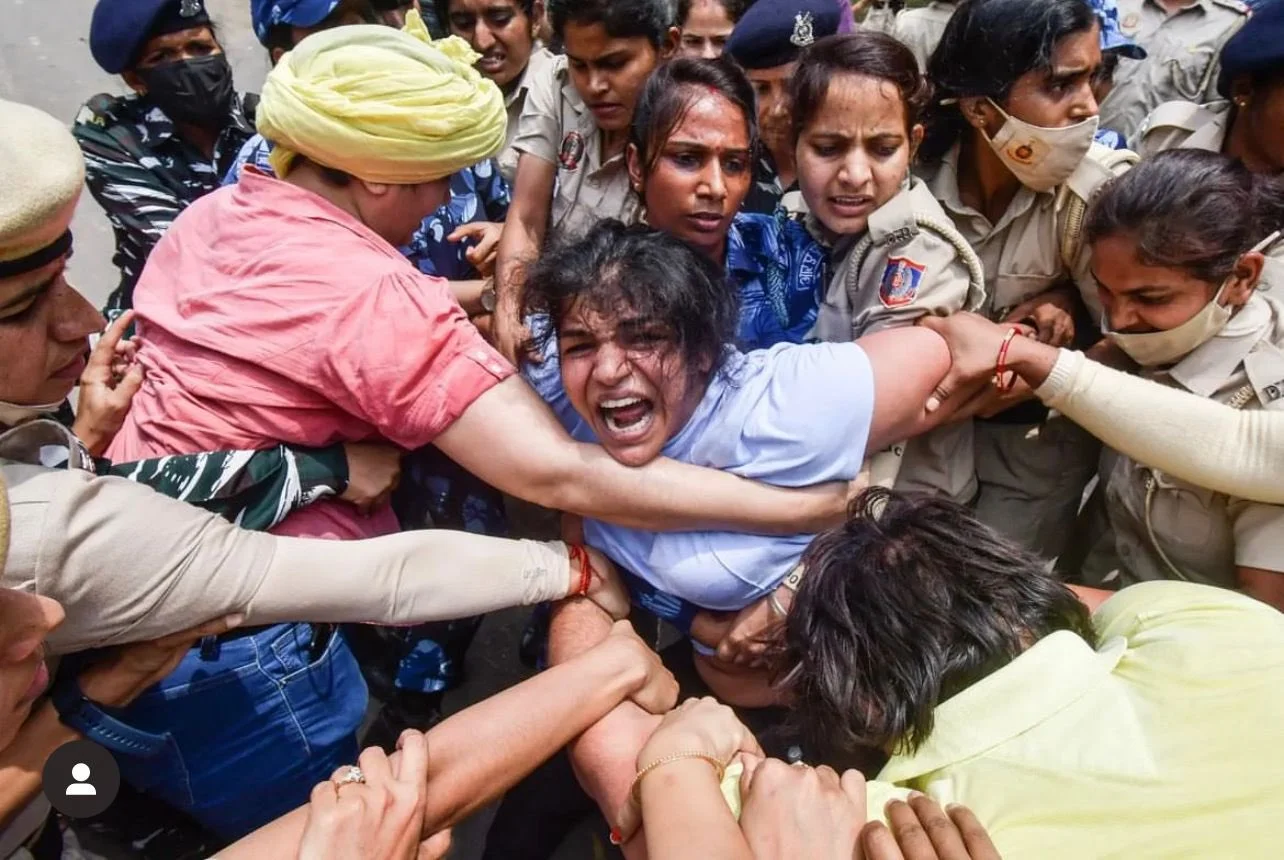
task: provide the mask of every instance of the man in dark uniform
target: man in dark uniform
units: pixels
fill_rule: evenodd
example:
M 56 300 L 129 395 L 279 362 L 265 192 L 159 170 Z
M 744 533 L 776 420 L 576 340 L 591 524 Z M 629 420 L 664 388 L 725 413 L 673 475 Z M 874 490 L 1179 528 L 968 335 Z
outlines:
M 752 83 L 758 100 L 759 127 L 764 146 L 761 158 L 755 167 L 754 184 L 742 207 L 743 211 L 771 213 L 781 203 L 794 215 L 805 207 L 796 183 L 792 121 L 788 100 L 788 88 L 799 54 L 815 40 L 838 33 L 840 18 L 837 6 L 830 0 L 758 0 L 740 17 L 723 51 L 741 65 Z
M 108 74 L 119 74 L 134 92 L 127 97 L 93 96 L 82 109 L 72 130 L 86 158 L 86 186 L 104 210 L 114 230 L 117 248 L 113 261 L 121 271 L 120 284 L 110 296 L 105 311 L 111 319 L 132 305 L 132 292 L 151 249 L 186 205 L 215 189 L 239 150 L 253 133 L 254 96 L 240 96 L 233 88 L 232 71 L 201 0 L 99 0 L 91 22 L 90 45 L 95 60 Z

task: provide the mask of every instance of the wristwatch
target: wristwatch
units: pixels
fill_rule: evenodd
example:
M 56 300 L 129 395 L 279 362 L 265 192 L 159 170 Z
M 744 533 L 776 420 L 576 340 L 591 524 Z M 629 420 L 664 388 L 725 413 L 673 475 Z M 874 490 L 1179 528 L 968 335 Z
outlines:
M 796 593 L 801 584 L 805 570 L 801 563 L 793 568 L 783 581 L 781 585 Z
M 497 305 L 497 295 L 492 281 L 492 283 L 481 291 L 479 298 L 479 304 L 486 313 L 494 313 Z
M 86 738 L 114 752 L 138 756 L 151 756 L 161 751 L 169 741 L 168 735 L 158 735 L 132 727 L 106 712 L 102 706 L 86 697 L 75 676 L 58 679 L 50 692 L 50 701 L 61 722 L 80 733 Z

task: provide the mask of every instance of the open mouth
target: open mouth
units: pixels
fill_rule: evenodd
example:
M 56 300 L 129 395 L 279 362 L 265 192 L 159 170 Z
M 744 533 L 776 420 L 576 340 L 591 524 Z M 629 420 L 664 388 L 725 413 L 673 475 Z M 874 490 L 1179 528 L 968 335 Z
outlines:
M 505 61 L 505 57 L 501 56 L 485 56 L 477 62 L 477 66 L 480 70 L 494 72 L 503 68 Z
M 830 206 L 837 215 L 850 217 L 868 214 L 874 207 L 874 201 L 872 197 L 867 195 L 851 195 L 849 196 L 838 196 L 829 198 Z
M 717 213 L 713 213 L 703 212 L 701 213 L 694 213 L 687 216 L 687 220 L 691 223 L 694 228 L 702 232 L 714 232 L 722 227 L 724 220 L 724 215 Z
M 653 401 L 638 397 L 628 397 L 602 401 L 598 406 L 598 411 L 606 428 L 617 441 L 630 441 L 645 435 L 655 420 Z

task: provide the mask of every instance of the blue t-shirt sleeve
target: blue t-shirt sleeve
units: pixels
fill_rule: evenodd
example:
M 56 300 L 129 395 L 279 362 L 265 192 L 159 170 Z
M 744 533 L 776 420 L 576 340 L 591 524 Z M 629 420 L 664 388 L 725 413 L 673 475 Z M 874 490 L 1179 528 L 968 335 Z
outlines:
M 766 354 L 766 364 L 757 375 L 766 382 L 756 401 L 743 415 L 733 462 L 745 463 L 735 472 L 784 486 L 805 486 L 828 481 L 854 479 L 863 464 L 874 408 L 874 383 L 869 359 L 859 346 L 851 342 L 778 346 Z

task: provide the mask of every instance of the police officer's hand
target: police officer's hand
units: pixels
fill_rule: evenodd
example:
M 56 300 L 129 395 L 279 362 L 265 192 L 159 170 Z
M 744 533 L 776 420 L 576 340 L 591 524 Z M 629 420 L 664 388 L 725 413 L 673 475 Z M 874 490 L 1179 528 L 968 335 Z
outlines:
M 491 222 L 470 222 L 459 227 L 446 237 L 448 242 L 457 243 L 472 240 L 474 244 L 465 251 L 465 258 L 479 273 L 484 278 L 493 276 L 498 247 L 504 224 Z
M 135 643 L 114 649 L 104 660 L 81 672 L 77 679 L 82 692 L 91 701 L 110 707 L 124 707 L 149 688 L 171 673 L 194 644 L 203 637 L 220 635 L 238 626 L 243 618 L 239 615 L 228 615 L 152 641 Z
M 747 759 L 741 786 L 743 808 L 740 825 L 754 857 L 763 860 L 806 858 L 810 860 L 852 860 L 860 831 L 866 820 L 866 782 L 859 772 L 851 769 L 840 776 L 828 767 L 814 768 L 768 759 L 759 763 Z
M 956 804 L 945 811 L 932 799 L 917 793 L 907 802 L 896 800 L 888 804 L 887 812 L 890 828 L 880 822 L 869 822 L 860 834 L 860 857 L 864 860 L 999 860 L 1000 855 L 980 822 L 970 810 Z
M 123 335 L 134 320 L 134 313 L 131 309 L 123 314 L 105 330 L 92 351 L 81 377 L 76 419 L 71 429 L 93 456 L 100 456 L 107 448 L 125 420 L 134 396 L 144 380 L 144 370 L 136 359 L 137 339 L 124 339 Z
M 928 412 L 944 412 L 950 420 L 960 420 L 1005 409 L 1030 396 L 1030 388 L 1019 379 L 1010 393 L 1002 394 L 993 385 L 999 353 L 1009 330 L 1016 328 L 1021 336 L 1032 336 L 1033 330 L 1017 324 L 997 324 L 977 314 L 962 312 L 946 317 L 926 316 L 918 324 L 933 331 L 945 338 L 951 355 L 951 368 L 934 392 L 927 405 Z
M 402 451 L 394 445 L 383 443 L 344 443 L 344 449 L 346 454 L 349 474 L 347 487 L 340 498 L 356 507 L 359 514 L 367 514 L 387 504 L 400 481 Z
M 1035 330 L 1037 338 L 1040 342 L 1056 347 L 1068 346 L 1073 342 L 1075 335 L 1075 314 L 1080 302 L 1078 295 L 1067 288 L 1056 288 L 1037 295 L 1020 304 L 1005 317 L 1004 322 L 1026 324 Z
M 630 595 L 615 566 L 604 554 L 592 548 L 585 547 L 585 552 L 591 569 L 586 597 L 617 621 L 626 618 L 629 614 L 631 606 Z M 576 593 L 581 580 L 582 570 L 578 561 L 572 556 L 570 594 Z

